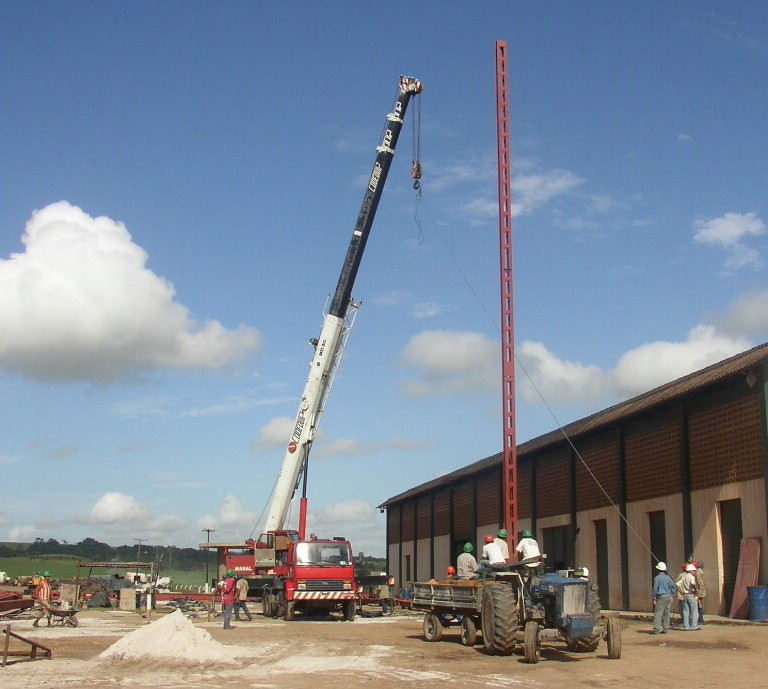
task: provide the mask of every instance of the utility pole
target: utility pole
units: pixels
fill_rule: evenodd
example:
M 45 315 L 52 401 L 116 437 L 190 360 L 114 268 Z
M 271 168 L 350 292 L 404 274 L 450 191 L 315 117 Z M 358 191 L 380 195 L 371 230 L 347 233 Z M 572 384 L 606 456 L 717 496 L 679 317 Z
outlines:
M 137 543 L 137 561 L 141 561 L 141 544 L 145 542 L 146 542 L 147 539 L 137 538 L 132 539 Z
M 206 576 L 205 580 L 207 585 L 209 581 L 209 552 L 206 552 L 206 556 L 205 569 Z M 205 528 L 201 531 L 206 532 L 207 536 L 207 543 L 210 543 L 210 534 L 216 530 L 209 528 Z

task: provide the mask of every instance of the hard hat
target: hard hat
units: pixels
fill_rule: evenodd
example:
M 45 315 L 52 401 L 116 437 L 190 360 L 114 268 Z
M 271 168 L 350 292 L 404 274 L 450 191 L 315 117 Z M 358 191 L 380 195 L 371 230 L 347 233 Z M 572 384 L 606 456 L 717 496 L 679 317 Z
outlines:
M 465 553 L 471 553 L 473 550 L 473 545 L 468 542 L 464 545 L 463 549 Z
M 696 570 L 696 569 L 695 565 L 692 564 L 688 564 L 686 567 L 686 571 L 689 572 L 695 572 Z
M 487 543 L 492 543 L 494 539 L 493 538 L 491 535 L 487 535 L 484 540 L 486 544 Z
M 225 572 L 225 577 L 233 577 L 234 575 L 234 574 L 233 570 L 229 569 Z
M 656 566 L 656 569 L 660 571 L 666 571 L 667 569 L 666 563 L 662 561 L 659 561 Z
M 49 571 L 45 571 L 42 576 L 44 577 L 42 578 L 49 578 L 51 576 Z
M 523 539 L 524 538 L 533 538 L 533 535 L 531 531 L 527 529 L 522 532 Z
M 452 575 L 456 573 L 456 571 L 454 567 L 452 566 L 448 566 L 446 574 L 447 573 L 448 575 Z
M 500 529 L 497 534 L 498 537 L 504 539 L 506 539 L 507 535 L 507 533 L 506 529 Z

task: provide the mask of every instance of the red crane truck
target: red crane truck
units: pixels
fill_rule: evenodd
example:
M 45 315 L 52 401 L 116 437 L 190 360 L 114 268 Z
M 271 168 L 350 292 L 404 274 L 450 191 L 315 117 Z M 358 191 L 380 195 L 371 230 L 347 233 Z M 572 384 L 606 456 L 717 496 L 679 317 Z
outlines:
M 357 583 L 355 577 L 352 547 L 346 539 L 339 537 L 323 539 L 311 535 L 305 539 L 307 471 L 309 453 L 323 409 L 342 356 L 359 307 L 350 296 L 392 160 L 410 99 L 422 91 L 422 84 L 416 78 L 401 76 L 396 101 L 387 121 L 365 192 L 333 299 L 323 321 L 319 338 L 311 340 L 314 350 L 309 373 L 266 519 L 265 531 L 258 540 L 238 543 L 203 543 L 200 548 L 214 549 L 218 552 L 219 578 L 228 569 L 249 580 L 249 589 L 262 599 L 264 615 L 292 620 L 297 611 L 342 611 L 345 620 L 353 620 L 356 614 Z M 302 484 L 298 530 L 286 530 L 284 526 L 288 511 L 300 480 Z M 415 160 L 412 171 L 417 189 L 420 166 Z

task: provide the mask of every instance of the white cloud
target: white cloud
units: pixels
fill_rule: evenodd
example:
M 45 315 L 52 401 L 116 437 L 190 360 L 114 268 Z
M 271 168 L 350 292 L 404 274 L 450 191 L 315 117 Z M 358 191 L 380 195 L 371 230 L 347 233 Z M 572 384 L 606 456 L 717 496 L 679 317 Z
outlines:
M 425 331 L 413 337 L 403 350 L 401 357 L 403 364 L 415 371 L 417 376 L 406 381 L 405 392 L 408 397 L 422 398 L 448 394 L 456 394 L 498 388 L 498 373 L 500 365 L 500 344 L 479 334 L 465 331 Z
M 5 467 L 20 463 L 21 460 L 17 457 L 12 457 L 4 454 L 0 454 L 0 467 Z
M 341 438 L 329 442 L 315 443 L 312 453 L 312 458 L 321 459 L 333 458 L 341 456 L 357 456 L 370 453 L 377 448 L 372 444 L 367 444 L 355 439 L 345 439 Z
M 747 349 L 752 345 L 747 339 L 718 333 L 714 326 L 700 325 L 692 329 L 683 342 L 667 342 L 661 341 L 643 344 L 621 355 L 613 369 L 603 370 L 599 367 L 561 360 L 541 343 L 523 342 L 517 349 L 517 357 L 527 373 L 517 376 L 520 392 L 527 403 L 565 403 L 584 408 L 591 408 L 597 403 L 627 399 L 723 360 Z
M 554 170 L 544 173 L 523 174 L 513 177 L 512 186 L 513 207 L 512 211 L 514 216 L 531 214 L 538 208 L 556 197 L 566 194 L 582 184 L 585 180 L 568 171 L 560 170 Z
M 225 497 L 223 502 L 216 515 L 206 514 L 198 520 L 198 527 L 202 529 L 207 528 L 212 528 L 242 534 L 243 531 L 248 531 L 250 526 L 255 525 L 258 517 L 256 514 L 245 509 L 237 498 L 230 494 Z
M 698 325 L 690 331 L 685 341 L 679 342 L 659 342 L 647 343 L 627 352 L 619 358 L 616 366 L 609 376 L 614 393 L 623 398 L 631 397 L 716 363 L 750 348 L 751 344 L 746 338 L 730 336 L 718 333 L 714 327 L 709 325 Z
M 524 369 L 523 374 L 517 376 L 518 389 L 524 401 L 530 404 L 545 402 L 558 402 L 599 399 L 602 395 L 605 385 L 604 375 L 599 367 L 560 359 L 546 348 L 544 344 L 525 340 L 516 349 L 517 359 Z
M 100 497 L 94 505 L 90 513 L 91 522 L 99 524 L 107 524 L 130 521 L 140 521 L 149 519 L 149 511 L 133 497 L 117 492 L 108 492 Z
M 39 380 L 70 380 L 108 381 L 150 370 L 169 368 L 207 369 L 242 360 L 261 343 L 258 332 L 247 326 L 228 331 L 219 321 L 194 322 L 187 308 L 175 301 L 174 286 L 147 268 L 147 253 L 133 241 L 125 226 L 107 217 L 93 218 L 63 200 L 34 212 L 27 224 L 22 240 L 27 249 L 0 261 L 0 368 Z
M 258 438 L 252 443 L 251 447 L 255 449 L 267 449 L 287 446 L 289 440 L 292 434 L 295 423 L 295 420 L 288 417 L 276 417 L 271 420 L 259 430 Z
M 411 317 L 417 320 L 423 320 L 437 317 L 442 315 L 448 310 L 445 306 L 433 301 L 429 301 L 425 302 L 420 302 L 412 304 L 411 313 Z
M 759 269 L 762 264 L 762 257 L 757 250 L 746 245 L 745 241 L 752 237 L 760 236 L 766 233 L 767 228 L 764 222 L 754 213 L 741 214 L 730 212 L 720 217 L 707 220 L 698 220 L 693 223 L 693 237 L 694 241 L 701 244 L 722 248 L 730 252 L 724 267 L 729 271 L 745 268 Z
M 725 313 L 717 322 L 718 330 L 738 336 L 757 336 L 764 337 L 768 332 L 768 289 L 753 289 L 740 296 L 729 305 Z
M 385 515 L 381 514 L 372 503 L 360 499 L 351 498 L 323 507 L 316 512 L 310 511 L 307 516 L 307 533 L 314 532 L 320 537 L 344 536 L 349 540 L 355 554 L 362 552 L 372 555 L 384 557 L 385 553 L 384 547 L 386 532 Z
M 39 531 L 36 526 L 28 525 L 21 525 L 8 530 L 8 540 L 12 542 L 31 542 L 40 535 Z

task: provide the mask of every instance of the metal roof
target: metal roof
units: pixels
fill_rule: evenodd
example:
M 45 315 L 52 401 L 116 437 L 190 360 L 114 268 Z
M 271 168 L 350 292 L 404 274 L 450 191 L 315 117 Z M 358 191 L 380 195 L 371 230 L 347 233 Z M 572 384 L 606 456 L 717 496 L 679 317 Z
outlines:
M 768 359 L 768 342 L 736 355 L 601 411 L 518 445 L 517 450 L 518 458 L 564 441 L 566 436 L 573 438 L 648 412 L 652 409 L 669 404 L 692 393 L 714 385 L 737 375 L 746 375 Z M 504 458 L 500 452 L 422 484 L 390 498 L 380 505 L 380 509 L 438 488 L 448 486 L 501 463 Z

